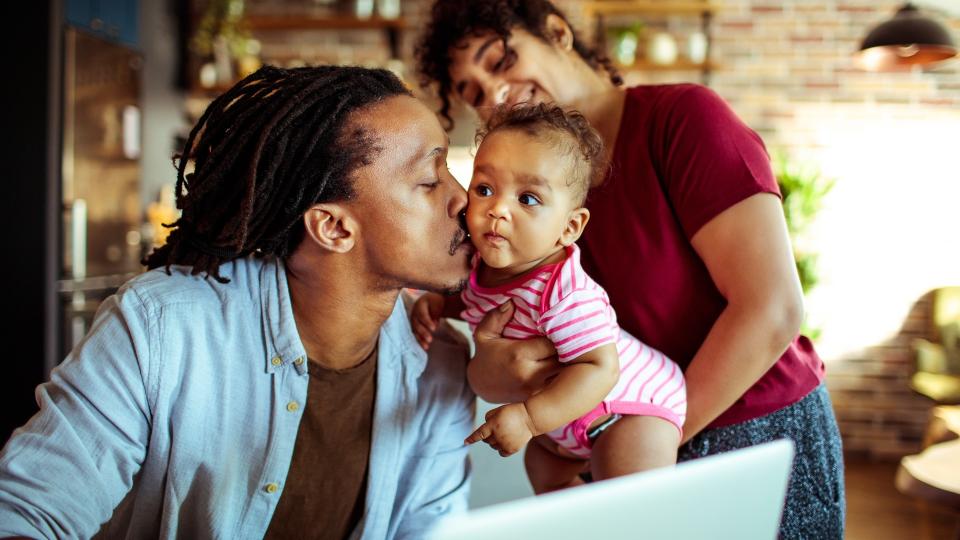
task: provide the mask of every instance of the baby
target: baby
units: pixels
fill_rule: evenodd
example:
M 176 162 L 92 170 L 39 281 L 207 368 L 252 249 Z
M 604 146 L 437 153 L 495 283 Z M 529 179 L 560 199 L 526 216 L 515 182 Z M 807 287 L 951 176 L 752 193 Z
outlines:
M 499 110 L 477 136 L 479 142 L 465 218 L 477 251 L 468 287 L 458 298 L 428 293 L 417 300 L 412 313 L 414 331 L 421 346 L 428 347 L 440 316 L 458 314 L 474 329 L 487 312 L 511 301 L 515 306 L 514 316 L 503 332 L 505 337 L 522 339 L 543 335 L 552 341 L 562 366 L 557 376 L 523 402 L 503 405 L 487 413 L 485 422 L 465 440 L 468 445 L 482 440 L 506 457 L 533 441 L 525 454 L 526 471 L 537 494 L 579 484 L 588 459 L 593 478 L 598 480 L 674 463 L 686 410 L 685 384 L 680 368 L 665 356 L 620 329 L 606 292 L 583 271 L 576 243 L 591 215 L 584 205 L 588 189 L 600 181 L 604 172 L 602 141 L 581 114 L 542 104 Z

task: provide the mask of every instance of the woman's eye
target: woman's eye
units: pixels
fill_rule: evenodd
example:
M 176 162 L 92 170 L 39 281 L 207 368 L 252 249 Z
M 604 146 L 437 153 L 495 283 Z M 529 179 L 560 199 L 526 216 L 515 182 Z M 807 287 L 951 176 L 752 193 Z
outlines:
M 522 194 L 518 199 L 523 205 L 530 206 L 537 206 L 542 203 L 534 196 L 530 194 Z
M 488 186 L 484 185 L 480 185 L 475 188 L 475 193 L 480 196 L 485 197 L 492 195 L 492 189 Z
M 516 59 L 516 52 L 512 49 L 506 46 L 503 56 L 494 64 L 493 69 L 494 72 L 498 72 L 503 70 L 508 69 L 513 65 Z

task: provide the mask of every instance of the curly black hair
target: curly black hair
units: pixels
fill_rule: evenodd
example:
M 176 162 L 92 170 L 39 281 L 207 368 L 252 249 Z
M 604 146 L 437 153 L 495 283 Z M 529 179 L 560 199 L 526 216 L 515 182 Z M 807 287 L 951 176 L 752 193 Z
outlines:
M 429 24 L 417 44 L 415 52 L 421 87 L 427 88 L 435 84 L 442 104 L 439 112 L 447 122 L 446 129 L 452 129 L 454 122 L 450 115 L 450 96 L 452 85 L 449 70 L 451 61 L 450 51 L 468 37 L 493 33 L 502 38 L 505 50 L 510 50 L 507 43 L 513 29 L 521 28 L 546 42 L 550 42 L 545 26 L 546 18 L 553 13 L 569 23 L 565 15 L 548 0 L 437 0 L 432 7 Z M 623 79 L 608 58 L 584 43 L 574 30 L 573 35 L 573 48 L 591 68 L 606 70 L 615 86 L 623 84 Z
M 149 269 L 176 264 L 191 266 L 193 276 L 202 272 L 222 283 L 229 281 L 218 274 L 220 264 L 252 254 L 286 257 L 300 244 L 305 233 L 301 217 L 315 203 L 348 200 L 354 196 L 350 178 L 357 167 L 370 161 L 378 149 L 374 136 L 348 122 L 353 112 L 393 96 L 412 94 L 390 71 L 355 67 L 329 66 L 286 69 L 266 66 L 242 80 L 211 103 L 191 131 L 181 154 L 175 156 L 177 207 L 183 211 L 166 243 L 142 260 Z
M 575 207 L 582 206 L 591 185 L 606 173 L 606 162 L 603 142 L 601 137 L 582 114 L 573 110 L 565 110 L 558 106 L 541 103 L 534 105 L 499 106 L 488 121 L 476 132 L 476 141 L 478 145 L 487 137 L 499 131 L 517 130 L 539 141 L 547 142 L 571 159 L 570 173 L 567 185 L 572 187 L 572 202 Z

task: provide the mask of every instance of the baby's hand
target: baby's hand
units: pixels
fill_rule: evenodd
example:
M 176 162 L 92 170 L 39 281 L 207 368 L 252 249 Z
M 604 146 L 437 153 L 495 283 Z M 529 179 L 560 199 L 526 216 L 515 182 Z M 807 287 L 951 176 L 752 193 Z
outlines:
M 501 406 L 490 411 L 486 415 L 486 422 L 479 427 L 464 441 L 467 445 L 483 440 L 502 456 L 506 457 L 515 453 L 525 446 L 536 434 L 534 424 L 527 411 L 526 406 L 522 403 L 514 403 Z
M 414 304 L 411 313 L 411 321 L 413 331 L 418 342 L 424 350 L 428 350 L 433 338 L 433 333 L 436 331 L 438 322 L 444 306 L 444 297 L 435 293 L 424 293 Z

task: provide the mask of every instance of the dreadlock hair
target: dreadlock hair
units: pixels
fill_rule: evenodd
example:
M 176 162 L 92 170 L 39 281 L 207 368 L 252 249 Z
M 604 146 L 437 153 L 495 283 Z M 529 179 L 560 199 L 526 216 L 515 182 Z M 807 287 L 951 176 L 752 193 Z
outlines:
M 551 145 L 568 158 L 570 163 L 567 185 L 572 191 L 572 202 L 574 208 L 582 206 L 591 185 L 606 172 L 606 163 L 602 138 L 581 113 L 571 110 L 565 110 L 558 106 L 541 103 L 534 105 L 521 104 L 511 107 L 502 105 L 496 109 L 484 126 L 480 128 L 476 134 L 476 141 L 478 145 L 486 138 L 499 131 L 516 130 Z
M 182 217 L 169 227 L 175 227 L 165 244 L 142 260 L 149 269 L 176 264 L 192 266 L 192 276 L 204 272 L 223 284 L 229 281 L 218 274 L 220 264 L 249 255 L 287 257 L 304 238 L 303 214 L 315 203 L 348 200 L 353 197 L 351 174 L 380 150 L 373 136 L 348 122 L 353 112 L 393 96 L 412 94 L 390 71 L 355 67 L 329 66 L 288 69 L 266 66 L 242 80 L 211 103 L 191 131 L 181 154 L 173 157 L 177 169 L 176 198 Z M 193 164 L 193 172 L 187 172 L 188 162 Z
M 447 123 L 446 129 L 452 129 L 454 122 L 450 114 L 450 97 L 452 83 L 449 72 L 451 61 L 450 52 L 466 38 L 492 33 L 500 37 L 508 54 L 516 54 L 506 45 L 512 30 L 519 27 L 550 44 L 545 25 L 547 15 L 555 14 L 569 24 L 565 15 L 548 0 L 437 0 L 432 6 L 430 20 L 424 33 L 417 44 L 415 53 L 421 86 L 425 88 L 435 84 L 441 103 L 440 113 Z M 614 84 L 618 86 L 623 84 L 623 79 L 607 57 L 583 42 L 571 26 L 574 49 L 591 68 L 605 70 Z

